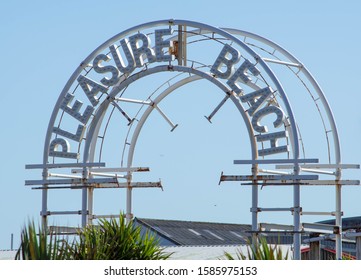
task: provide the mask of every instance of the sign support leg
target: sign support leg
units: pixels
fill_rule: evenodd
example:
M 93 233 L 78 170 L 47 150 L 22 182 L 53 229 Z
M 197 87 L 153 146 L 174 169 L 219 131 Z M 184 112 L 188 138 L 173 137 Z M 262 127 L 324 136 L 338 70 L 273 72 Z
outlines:
M 130 221 L 131 223 L 132 217 L 132 188 L 127 188 L 127 193 L 126 210 L 126 219 L 127 225 Z
M 341 185 L 336 185 L 336 216 L 335 227 L 336 225 L 339 229 L 339 231 L 336 235 L 336 258 L 337 260 L 341 260 L 342 258 L 342 220 L 341 201 Z
M 85 228 L 87 224 L 87 211 L 88 193 L 88 189 L 87 187 L 83 187 L 82 190 L 82 206 L 81 213 L 82 219 L 81 217 L 82 223 L 82 227 Z M 89 171 L 87 167 L 84 167 L 83 170 L 83 179 L 87 179 L 89 176 Z
M 48 190 L 46 189 L 47 185 L 44 185 L 45 188 L 42 191 L 42 203 L 41 220 L 43 230 L 47 229 L 47 210 L 48 194 Z M 43 173 L 43 180 L 47 180 L 48 178 L 48 169 L 46 168 L 44 168 Z
M 128 225 L 131 221 L 133 217 L 132 212 L 132 188 L 130 187 L 131 179 L 132 181 L 132 176 L 130 172 L 128 172 L 128 177 L 127 182 L 128 180 L 128 185 L 126 197 L 126 222 Z
M 294 184 L 294 213 L 293 211 L 294 218 L 293 216 L 294 222 L 294 232 L 295 230 L 294 237 L 294 254 L 293 256 L 294 260 L 300 260 L 301 258 L 301 244 L 300 223 L 300 185 L 296 184 L 295 186 Z
M 252 187 L 252 210 L 251 208 L 252 216 L 252 231 L 254 232 L 252 238 L 252 244 L 255 245 L 257 244 L 257 233 L 256 233 L 258 230 L 258 186 L 257 182 L 255 182 Z M 255 177 L 257 176 L 257 172 L 258 166 L 256 165 L 254 165 L 252 169 L 253 176 Z

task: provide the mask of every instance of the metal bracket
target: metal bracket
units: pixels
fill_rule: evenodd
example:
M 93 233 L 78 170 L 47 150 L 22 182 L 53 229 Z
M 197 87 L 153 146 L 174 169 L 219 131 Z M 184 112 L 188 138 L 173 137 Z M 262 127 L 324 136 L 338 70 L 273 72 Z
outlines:
M 208 117 L 206 115 L 205 118 L 211 123 L 212 123 L 211 120 L 213 117 L 225 103 L 230 97 L 229 93 L 228 95 L 226 95 L 223 99 L 212 112 Z

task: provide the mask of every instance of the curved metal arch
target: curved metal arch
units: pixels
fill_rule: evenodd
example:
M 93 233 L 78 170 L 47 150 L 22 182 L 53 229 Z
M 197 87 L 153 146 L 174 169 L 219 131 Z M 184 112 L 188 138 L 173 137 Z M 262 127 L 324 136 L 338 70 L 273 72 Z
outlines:
M 257 146 L 251 124 L 250 120 L 238 98 L 231 94 L 231 90 L 221 82 L 205 72 L 188 67 L 182 66 L 173 66 L 172 71 L 177 72 L 189 73 L 194 75 L 181 80 L 169 87 L 153 100 L 154 104 L 157 104 L 168 95 L 176 89 L 187 83 L 203 78 L 211 82 L 221 89 L 224 93 L 229 94 L 231 99 L 241 114 L 247 129 L 250 141 L 252 153 L 252 158 L 256 159 L 258 156 Z M 83 162 L 88 162 L 93 160 L 96 146 L 96 135 L 98 135 L 102 121 L 112 98 L 113 98 L 123 89 L 132 83 L 146 76 L 161 72 L 170 71 L 168 66 L 157 66 L 131 76 L 121 84 L 113 89 L 108 98 L 99 107 L 92 121 L 87 134 L 87 140 L 84 149 Z M 140 130 L 149 115 L 154 108 L 150 106 L 143 114 L 142 118 L 138 123 L 136 130 L 139 136 Z M 131 158 L 133 154 L 137 137 L 132 139 L 132 143 L 130 147 L 130 151 L 128 157 L 128 168 L 132 161 Z
M 293 55 L 285 49 L 279 45 L 272 41 L 266 38 L 256 34 L 249 32 L 241 30 L 230 28 L 220 28 L 232 34 L 248 37 L 266 44 L 278 51 L 286 57 L 293 63 L 301 65 L 300 72 L 303 73 L 310 82 L 317 93 L 325 110 L 332 129 L 332 133 L 334 141 L 335 161 L 336 165 L 341 163 L 341 151 L 340 142 L 338 134 L 336 122 L 329 104 L 326 97 L 322 91 L 321 87 L 307 68 L 304 64 Z
M 172 71 L 188 73 L 193 75 L 179 81 L 169 87 L 157 96 L 153 101 L 155 105 L 159 104 L 164 98 L 180 87 L 186 84 L 203 78 L 211 82 L 221 89 L 226 94 L 230 94 L 230 98 L 234 103 L 241 114 L 246 126 L 248 133 L 251 146 L 252 158 L 256 159 L 258 155 L 257 145 L 250 120 L 238 98 L 231 93 L 230 89 L 221 82 L 208 74 L 196 69 L 182 66 L 173 66 Z M 111 98 L 115 97 L 120 91 L 132 83 L 146 76 L 165 71 L 169 71 L 169 66 L 158 66 L 136 74 L 130 77 L 117 87 L 113 88 L 108 99 L 103 102 L 98 109 L 92 121 L 87 134 L 87 139 L 83 155 L 83 162 L 93 162 L 97 140 L 96 136 L 98 135 L 101 125 L 103 119 L 110 103 Z M 141 130 L 144 124 L 155 107 L 149 106 L 141 117 L 133 134 L 128 154 L 127 168 L 132 167 L 133 158 L 136 144 Z M 126 216 L 129 221 L 131 219 L 132 199 L 131 200 L 132 188 L 127 188 L 127 193 Z M 82 209 L 84 214 L 88 208 L 86 204 L 87 198 L 87 190 L 83 189 L 82 197 L 83 204 Z M 86 225 L 86 217 L 85 214 L 82 218 L 82 224 Z M 129 172 L 127 177 L 130 184 L 131 179 L 131 173 Z
M 208 30 L 225 38 L 230 40 L 244 50 L 247 54 L 251 56 L 258 65 L 266 72 L 282 99 L 287 113 L 291 131 L 289 138 L 293 148 L 292 151 L 294 159 L 298 159 L 300 154 L 299 150 L 298 134 L 296 122 L 290 103 L 281 83 L 266 62 L 250 47 L 235 36 L 221 29 L 208 25 L 196 22 L 183 20 L 162 20 L 158 21 L 142 24 L 126 30 L 114 36 L 102 44 L 89 55 L 74 72 L 66 84 L 59 97 L 52 114 L 49 124 L 45 140 L 43 162 L 47 164 L 49 151 L 49 146 L 52 135 L 52 127 L 60 109 L 60 105 L 65 96 L 75 80 L 96 55 L 112 43 L 129 34 L 139 31 L 143 29 L 165 25 L 171 26 L 178 25 L 183 25 L 188 26 L 202 30 Z M 258 186 L 254 185 L 252 189 L 252 209 L 254 209 L 258 199 Z M 87 196 L 86 189 L 83 189 L 82 200 L 83 198 L 82 214 L 86 213 L 86 204 Z M 89 151 L 91 145 L 95 145 L 94 141 L 87 137 L 83 151 Z M 99 121 L 99 117 L 92 119 L 92 124 L 88 132 L 88 136 L 94 135 L 97 125 L 94 126 L 94 119 Z M 43 190 L 43 211 L 45 211 L 47 202 L 47 190 Z M 257 212 L 252 212 L 253 217 L 252 220 L 253 228 L 257 227 Z M 130 83 L 138 75 L 142 75 L 140 72 L 125 80 Z M 295 191 L 297 199 L 299 200 L 299 187 L 295 186 Z M 89 155 L 87 152 L 83 157 L 84 162 L 89 161 Z M 116 85 L 112 90 L 110 96 L 117 91 Z M 257 153 L 252 153 L 252 159 L 257 159 Z M 44 168 L 44 179 L 46 179 L 47 170 Z M 85 167 L 84 169 L 84 177 L 88 176 Z M 295 173 L 299 173 L 298 169 L 295 164 Z M 297 231 L 299 223 L 296 223 L 295 230 Z M 83 217 L 82 225 L 86 224 Z M 297 201 L 294 205 L 300 205 Z M 248 136 L 251 137 L 253 133 Z M 124 80 L 121 84 L 125 82 Z M 299 215 L 294 215 L 298 217 Z
M 330 175 L 335 175 L 336 197 L 336 210 L 334 214 L 337 226 L 342 230 L 341 191 L 342 184 L 338 181 L 341 176 L 341 156 L 339 136 L 333 114 L 326 98 L 321 88 L 309 71 L 299 60 L 279 45 L 261 36 L 241 30 L 229 28 L 219 28 L 197 22 L 184 20 L 159 20 L 135 26 L 115 35 L 97 48 L 80 64 L 67 82 L 60 94 L 56 103 L 49 122 L 44 144 L 43 163 L 43 170 L 42 215 L 46 225 L 47 209 L 47 187 L 48 167 L 50 141 L 54 135 L 53 128 L 58 117 L 60 117 L 59 124 L 62 124 L 62 113 L 60 108 L 65 96 L 74 84 L 76 92 L 76 79 L 83 72 L 93 68 L 89 63 L 100 53 L 111 44 L 124 37 L 140 31 L 161 26 L 188 26 L 200 31 L 194 35 L 210 33 L 220 35 L 223 40 L 229 40 L 241 48 L 254 60 L 256 65 L 260 65 L 267 75 L 267 80 L 262 81 L 268 84 L 269 79 L 278 92 L 286 109 L 290 126 L 286 129 L 290 132 L 289 137 L 292 146 L 293 158 L 298 159 L 300 154 L 297 125 L 290 102 L 280 81 L 270 67 L 269 62 L 275 62 L 288 65 L 289 68 L 296 65 L 299 69 L 297 73 L 290 69 L 297 77 L 299 72 L 303 74 L 302 78 L 298 77 L 303 83 L 304 76 L 315 90 L 324 110 L 320 113 L 322 120 L 326 112 L 328 122 L 327 127 L 331 126 L 333 140 L 336 171 Z M 157 104 L 176 89 L 187 83 L 203 78 L 212 82 L 226 93 L 229 93 L 232 100 L 240 112 L 247 127 L 251 145 L 252 159 L 257 159 L 258 153 L 254 133 L 248 116 L 238 98 L 231 93 L 226 85 L 220 81 L 197 69 L 178 66 L 167 65 L 139 71 L 132 76 L 122 81 L 119 85 L 114 87 L 107 98 L 96 108 L 95 115 L 88 120 L 90 127 L 83 147 L 83 142 L 79 141 L 78 152 L 83 151 L 83 163 L 94 161 L 94 155 L 97 143 L 96 139 L 104 117 L 112 97 L 116 96 L 122 88 L 144 76 L 164 71 L 169 71 L 168 67 L 172 67 L 180 72 L 189 73 L 189 77 L 179 81 L 169 87 L 157 96 L 154 104 Z M 300 257 L 300 237 L 299 233 L 300 227 L 300 187 L 297 180 L 294 186 L 294 205 L 293 209 L 295 238 L 294 244 L 295 248 L 295 257 Z M 239 39 L 239 35 L 254 40 L 271 47 L 288 59 L 292 63 L 281 61 L 278 56 L 268 53 L 278 60 L 263 58 L 258 54 L 256 45 L 254 50 L 251 45 Z M 153 108 L 149 107 L 144 112 L 132 136 L 132 141 L 128 156 L 128 168 L 132 164 L 135 147 L 141 130 Z M 257 230 L 257 213 L 258 185 L 254 184 L 252 188 L 252 230 Z M 339 257 L 341 256 L 341 234 L 336 235 L 336 251 Z M 83 180 L 89 177 L 87 164 L 80 164 L 83 168 Z M 299 165 L 297 159 L 294 164 L 294 174 L 299 175 Z M 252 173 L 256 175 L 258 165 L 253 160 Z M 83 202 L 87 200 L 87 189 L 83 186 Z M 83 217 L 87 215 L 86 206 L 83 205 L 81 213 Z M 315 92 L 308 91 L 308 82 L 305 87 L 313 98 Z M 320 105 L 314 100 L 318 110 Z M 128 186 L 128 196 L 132 189 Z M 127 205 L 127 214 L 131 212 Z M 330 155 L 329 142 L 328 149 Z M 327 130 L 326 137 L 328 139 Z
M 135 32 L 139 30 L 157 26 L 168 25 L 172 26 L 175 25 L 185 25 L 201 29 L 199 30 L 205 29 L 223 36 L 231 40 L 242 48 L 255 59 L 255 61 L 259 63 L 274 83 L 284 102 L 290 122 L 292 134 L 290 138 L 293 148 L 293 157 L 297 159 L 299 155 L 298 133 L 295 118 L 293 114 L 291 106 L 280 82 L 265 61 L 253 50 L 243 42 L 231 34 L 221 29 L 209 25 L 187 20 L 160 20 L 139 25 L 128 29 L 114 36 L 105 42 L 92 52 L 79 66 L 72 75 L 66 84 L 59 97 L 54 109 L 49 123 L 44 146 L 44 152 L 43 161 L 45 164 L 48 160 L 49 146 L 52 133 L 52 125 L 55 121 L 60 107 L 60 104 L 68 90 L 83 69 L 84 65 L 87 65 L 95 56 L 112 43 L 127 35 Z
M 299 68 L 300 72 L 304 74 L 307 79 L 311 84 L 315 90 L 320 100 L 327 115 L 328 120 L 331 127 L 334 143 L 335 161 L 336 165 L 341 163 L 341 153 L 340 142 L 338 134 L 337 127 L 331 108 L 320 86 L 313 76 L 304 64 L 299 60 L 292 54 L 278 44 L 264 37 L 254 33 L 238 29 L 232 28 L 227 28 L 221 27 L 221 29 L 233 35 L 247 37 L 260 42 L 271 47 L 276 50 L 290 60 L 290 62 L 300 66 Z M 191 30 L 185 34 L 187 37 L 191 37 L 196 36 L 202 34 L 208 34 L 211 32 L 208 30 L 197 29 L 195 30 Z M 175 37 L 172 38 L 175 39 Z

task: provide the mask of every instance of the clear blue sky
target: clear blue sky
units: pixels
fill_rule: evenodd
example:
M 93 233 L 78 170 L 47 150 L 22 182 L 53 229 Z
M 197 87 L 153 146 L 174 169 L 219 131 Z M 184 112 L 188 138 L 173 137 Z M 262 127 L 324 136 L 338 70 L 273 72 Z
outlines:
M 25 164 L 41 163 L 44 140 L 49 119 L 57 98 L 70 76 L 82 60 L 99 45 L 114 35 L 126 29 L 149 21 L 174 18 L 192 20 L 219 27 L 229 27 L 249 31 L 265 37 L 281 45 L 304 63 L 322 87 L 334 113 L 340 134 L 343 163 L 360 163 L 361 116 L 359 107 L 361 103 L 360 72 L 361 57 L 360 16 L 361 4 L 357 1 L 236 1 L 191 1 L 137 1 L 13 1 L 1 1 L 0 33 L 1 37 L 0 47 L 2 64 L 1 71 L 1 103 L 0 118 L 1 126 L 0 227 L 0 249 L 10 248 L 10 234 L 15 233 L 15 247 L 19 241 L 19 231 L 28 218 L 38 220 L 41 204 L 41 193 L 23 185 L 26 179 L 40 179 L 42 174 L 25 171 Z M 229 123 L 216 123 L 214 128 L 204 121 L 203 115 L 211 112 L 213 104 L 207 107 L 207 98 L 193 100 L 192 93 L 199 91 L 198 87 L 189 87 L 187 98 L 180 101 L 185 106 L 176 106 L 166 110 L 181 126 L 171 134 L 166 126 L 162 126 L 162 131 L 157 130 L 158 126 L 150 127 L 140 143 L 140 150 L 153 160 L 149 165 L 167 171 L 160 174 L 156 173 L 151 179 L 162 179 L 165 188 L 163 192 L 159 190 L 135 191 L 134 212 L 138 217 L 243 223 L 250 223 L 250 212 L 251 198 L 249 189 L 233 184 L 218 186 L 220 172 L 235 173 L 237 169 L 232 165 L 232 161 L 242 155 L 248 160 L 249 154 L 246 140 L 239 144 L 231 140 L 239 135 L 237 127 Z M 311 208 L 307 211 L 333 210 L 333 189 L 309 190 L 302 192 L 302 201 Z M 343 193 L 343 209 L 346 217 L 361 215 L 361 189 L 357 187 L 345 187 Z M 62 194 L 60 190 L 50 199 L 61 211 L 71 207 L 66 203 L 80 203 L 80 193 L 75 191 Z M 124 207 L 124 197 L 116 197 L 110 192 L 110 197 L 99 201 L 99 211 L 115 213 Z M 280 194 L 267 189 L 262 194 L 266 205 L 282 197 L 282 205 L 292 204 L 291 192 L 282 189 Z M 236 158 L 224 156 L 226 148 L 241 149 Z M 262 221 L 282 222 L 277 215 L 261 216 Z M 360 170 L 346 173 L 349 179 L 360 179 Z M 311 145 L 310 150 L 321 148 L 316 138 Z M 312 127 L 312 119 L 302 127 Z M 224 111 L 219 118 L 228 119 Z

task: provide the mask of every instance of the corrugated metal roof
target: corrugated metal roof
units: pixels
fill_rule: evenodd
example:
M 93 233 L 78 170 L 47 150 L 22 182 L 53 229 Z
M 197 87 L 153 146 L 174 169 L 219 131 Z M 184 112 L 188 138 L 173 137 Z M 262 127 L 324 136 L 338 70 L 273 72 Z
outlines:
M 171 241 L 176 245 L 194 246 L 201 245 L 199 246 L 230 245 L 236 245 L 245 244 L 247 239 L 251 235 L 246 232 L 251 230 L 251 225 L 234 224 L 187 221 L 164 220 L 136 218 L 136 221 L 141 225 L 146 227 L 154 232 Z
M 251 235 L 251 225 L 223 223 L 169 220 L 155 219 L 135 218 L 136 223 L 137 223 L 161 237 L 161 245 L 169 246 L 169 244 L 181 246 L 212 246 L 235 245 L 247 244 L 247 240 Z M 293 238 L 291 234 L 283 233 L 264 233 L 262 234 L 270 244 L 292 244 Z M 166 240 L 167 244 L 163 242 Z

